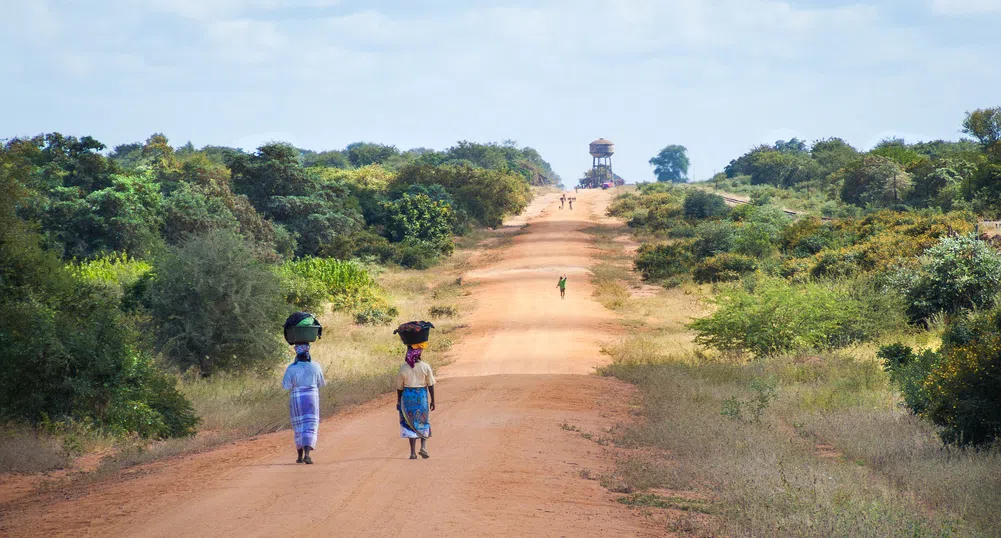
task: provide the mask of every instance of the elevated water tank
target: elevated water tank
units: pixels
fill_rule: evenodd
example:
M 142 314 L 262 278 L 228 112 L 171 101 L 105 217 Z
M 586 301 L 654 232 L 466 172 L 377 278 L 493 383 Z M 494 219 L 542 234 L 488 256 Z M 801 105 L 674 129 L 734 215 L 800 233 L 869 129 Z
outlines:
M 610 157 L 614 152 L 614 144 L 610 141 L 604 138 L 600 138 L 590 143 L 589 148 L 590 155 L 596 158 L 601 158 Z

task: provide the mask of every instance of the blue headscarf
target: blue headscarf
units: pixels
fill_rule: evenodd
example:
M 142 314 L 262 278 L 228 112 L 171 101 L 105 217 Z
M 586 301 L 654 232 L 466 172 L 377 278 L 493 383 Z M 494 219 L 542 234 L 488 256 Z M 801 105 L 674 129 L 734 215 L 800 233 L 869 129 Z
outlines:
M 309 352 L 311 346 L 307 343 L 305 344 L 296 344 L 294 348 L 296 353 L 295 362 L 311 362 L 311 356 Z

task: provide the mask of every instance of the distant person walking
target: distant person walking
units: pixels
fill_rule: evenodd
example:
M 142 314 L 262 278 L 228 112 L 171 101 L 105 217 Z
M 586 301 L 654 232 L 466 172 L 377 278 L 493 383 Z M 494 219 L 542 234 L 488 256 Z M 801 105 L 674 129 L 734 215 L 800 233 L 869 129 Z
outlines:
M 558 285 L 559 290 L 560 288 L 560 293 L 561 299 L 565 298 L 565 295 L 567 279 L 566 275 L 564 275 L 559 278 Z
M 560 209 L 562 210 L 564 206 L 564 204 L 566 200 L 566 196 L 567 195 L 563 194 L 560 199 L 560 204 L 561 202 Z
M 421 354 L 428 342 L 418 344 L 409 345 L 405 357 L 405 362 L 400 367 L 397 379 L 397 391 L 398 395 L 397 408 L 399 412 L 401 437 L 408 439 L 410 447 L 410 459 L 417 459 L 417 454 L 426 459 L 430 457 L 426 449 L 426 441 L 431 435 L 429 412 L 435 410 L 435 380 L 431 366 L 421 360 Z M 420 439 L 420 451 L 415 453 L 416 439 Z
M 310 453 L 316 446 L 319 421 L 319 388 L 326 385 L 322 369 L 318 364 L 312 362 L 308 344 L 296 344 L 295 348 L 296 356 L 294 362 L 287 367 L 282 383 L 284 389 L 290 391 L 290 418 L 298 456 L 296 463 L 313 464 Z
M 569 209 L 572 210 L 573 210 L 573 201 L 576 199 L 574 198 L 569 198 Z

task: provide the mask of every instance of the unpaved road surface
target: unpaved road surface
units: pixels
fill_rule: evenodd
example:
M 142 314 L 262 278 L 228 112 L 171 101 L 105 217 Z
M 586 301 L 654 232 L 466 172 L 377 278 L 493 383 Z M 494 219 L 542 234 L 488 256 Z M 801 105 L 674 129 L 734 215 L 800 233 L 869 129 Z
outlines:
M 592 251 L 585 229 L 592 206 L 606 204 L 611 193 L 581 191 L 574 210 L 560 209 L 556 194 L 537 199 L 523 220 L 530 222 L 506 248 L 485 251 L 463 281 L 471 283 L 476 307 L 468 316 L 466 334 L 452 352 L 455 362 L 439 372 L 437 411 L 432 413 L 433 436 L 428 444 L 431 460 L 408 460 L 407 441 L 400 439 L 394 395 L 383 397 L 327 419 L 321 425 L 314 466 L 296 465 L 290 432 L 281 432 L 225 446 L 211 452 L 155 463 L 118 479 L 43 494 L 15 505 L 0 520 L 0 534 L 21 535 L 180 536 L 263 536 L 284 535 L 359 536 L 625 536 L 658 534 L 647 521 L 620 504 L 595 481 L 581 478 L 581 470 L 599 471 L 611 466 L 604 448 L 560 426 L 565 424 L 596 433 L 626 419 L 632 388 L 617 381 L 589 375 L 604 359 L 599 350 L 601 343 L 616 337 L 615 317 L 592 299 L 587 273 Z M 567 299 L 561 301 L 556 284 L 560 274 L 569 275 Z

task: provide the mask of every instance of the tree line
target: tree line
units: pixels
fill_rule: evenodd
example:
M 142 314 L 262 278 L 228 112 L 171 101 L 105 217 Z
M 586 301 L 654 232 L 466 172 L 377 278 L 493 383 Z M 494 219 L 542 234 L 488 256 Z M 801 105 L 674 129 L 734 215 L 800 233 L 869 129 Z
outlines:
M 388 323 L 396 314 L 364 267 L 374 263 L 426 269 L 453 252 L 453 238 L 479 226 L 496 226 L 528 204 L 532 185 L 558 184 L 559 178 L 535 150 L 511 143 L 481 144 L 464 141 L 442 152 L 423 149 L 404 151 L 385 145 L 359 142 L 337 151 L 311 152 L 282 143 L 268 143 L 251 152 L 220 146 L 174 146 L 161 134 L 110 149 L 94 138 L 50 134 L 6 140 L 0 148 L 0 422 L 23 423 L 66 421 L 152 438 L 188 435 L 199 421 L 175 383 L 177 371 L 209 376 L 224 371 L 265 370 L 283 359 L 280 323 L 293 310 L 332 307 L 354 313 L 358 323 Z

